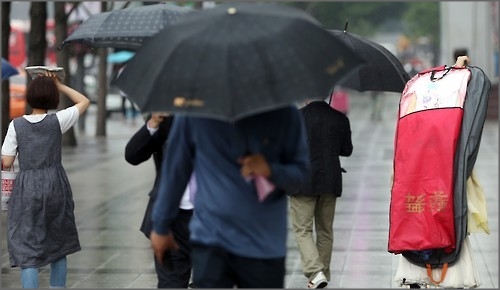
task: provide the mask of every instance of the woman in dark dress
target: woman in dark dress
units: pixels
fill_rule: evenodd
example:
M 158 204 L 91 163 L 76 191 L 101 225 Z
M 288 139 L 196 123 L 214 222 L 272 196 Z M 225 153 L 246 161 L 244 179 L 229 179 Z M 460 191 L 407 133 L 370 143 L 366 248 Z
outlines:
M 74 215 L 74 204 L 71 187 L 61 161 L 62 134 L 72 127 L 91 103 L 85 96 L 63 84 L 51 73 L 47 72 L 45 76 L 39 76 L 32 80 L 26 92 L 26 101 L 33 109 L 31 114 L 18 117 L 11 121 L 2 148 L 2 163 L 4 169 L 11 168 L 17 156 L 19 165 L 19 169 L 8 206 L 8 247 L 11 267 L 21 267 L 22 288 L 38 288 L 38 268 L 51 264 L 50 288 L 66 288 L 67 264 L 66 256 L 81 250 Z M 60 92 L 66 95 L 76 104 L 53 114 L 47 112 L 58 108 Z

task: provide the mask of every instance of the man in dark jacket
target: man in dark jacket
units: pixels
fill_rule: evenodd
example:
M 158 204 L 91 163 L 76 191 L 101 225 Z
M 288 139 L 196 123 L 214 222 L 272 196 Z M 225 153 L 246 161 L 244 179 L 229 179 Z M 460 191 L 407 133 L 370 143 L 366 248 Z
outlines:
M 350 156 L 353 150 L 349 120 L 345 114 L 332 108 L 325 101 L 312 101 L 300 110 L 304 117 L 310 152 L 311 170 L 309 181 L 295 192 L 290 192 L 290 210 L 294 233 L 301 256 L 303 273 L 309 280 L 308 288 L 324 288 L 330 279 L 330 266 L 333 244 L 333 224 L 336 202 L 336 198 L 341 196 L 342 190 L 342 171 L 339 156 Z M 313 235 L 313 222 L 316 230 L 316 243 Z
M 163 155 L 164 144 L 168 137 L 173 120 L 173 116 L 166 116 L 161 113 L 153 113 L 146 123 L 137 131 L 127 144 L 125 150 L 125 158 L 127 162 L 133 165 L 137 165 L 149 159 L 153 156 L 157 173 L 153 187 L 149 194 L 149 200 L 140 230 L 149 238 L 152 228 L 152 210 L 154 202 L 157 198 L 158 194 L 159 181 L 161 176 L 161 166 Z M 193 213 L 193 206 L 189 198 L 189 189 L 185 190 L 183 198 L 179 207 L 179 211 L 175 219 L 171 225 L 175 238 L 179 245 L 179 250 L 171 252 L 171 264 L 172 270 L 165 267 L 162 262 L 155 259 L 155 267 L 158 278 L 158 288 L 187 288 L 191 274 L 191 248 L 189 242 L 189 231 L 188 226 Z

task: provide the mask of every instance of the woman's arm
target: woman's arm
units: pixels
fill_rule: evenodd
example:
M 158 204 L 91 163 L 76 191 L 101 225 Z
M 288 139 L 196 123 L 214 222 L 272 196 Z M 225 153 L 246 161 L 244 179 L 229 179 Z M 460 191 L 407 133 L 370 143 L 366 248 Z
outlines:
M 2 153 L 1 158 L 3 167 L 2 170 L 9 170 L 13 164 L 15 160 L 17 153 L 17 140 L 16 133 L 14 128 L 13 121 L 10 122 L 10 123 L 2 145 Z
M 59 91 L 64 94 L 68 96 L 75 104 L 78 110 L 80 115 L 81 115 L 86 111 L 90 104 L 90 100 L 82 94 L 79 92 L 71 88 L 60 82 L 58 78 L 56 77 L 54 73 L 48 72 L 47 71 L 47 75 L 52 77 L 54 80 Z
M 12 156 L 2 155 L 1 159 L 2 165 L 2 170 L 10 170 L 14 162 L 15 158 L 15 156 Z

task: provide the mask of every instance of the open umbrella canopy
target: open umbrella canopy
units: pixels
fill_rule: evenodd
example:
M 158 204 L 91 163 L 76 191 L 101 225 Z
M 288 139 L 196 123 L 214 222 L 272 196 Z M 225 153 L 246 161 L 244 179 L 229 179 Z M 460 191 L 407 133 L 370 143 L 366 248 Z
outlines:
M 176 21 L 178 17 L 194 10 L 188 7 L 182 7 L 171 4 L 159 3 L 161 4 L 146 5 L 100 13 L 91 16 L 85 21 L 70 35 L 63 41 L 60 48 L 64 47 L 67 43 L 83 43 L 93 47 L 110 47 L 136 50 L 142 46 L 143 42 L 163 29 Z
M 332 34 L 341 40 L 350 47 L 358 54 L 363 56 L 368 61 L 366 65 L 348 78 L 344 79 L 339 85 L 348 88 L 356 90 L 361 92 L 366 91 L 375 91 L 402 92 L 407 82 L 410 78 L 401 63 L 396 56 L 380 44 L 358 35 L 339 30 L 329 30 Z
M 234 120 L 256 113 L 277 108 L 310 97 L 325 97 L 336 82 L 362 64 L 363 60 L 346 45 L 326 30 L 312 17 L 303 11 L 281 4 L 228 2 L 213 8 L 186 15 L 174 24 L 160 32 L 141 48 L 113 84 L 125 93 L 145 112 L 162 111 L 195 114 L 229 120 Z
M 11 77 L 12 76 L 19 74 L 18 70 L 9 62 L 6 59 L 2 58 L 2 81 L 7 79 Z

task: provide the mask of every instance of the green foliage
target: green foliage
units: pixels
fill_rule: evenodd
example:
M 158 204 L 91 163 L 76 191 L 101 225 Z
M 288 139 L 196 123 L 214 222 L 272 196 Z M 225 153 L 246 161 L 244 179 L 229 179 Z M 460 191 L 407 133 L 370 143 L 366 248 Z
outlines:
M 387 29 L 387 23 L 400 23 L 399 29 L 403 31 L 412 39 L 422 36 L 429 36 L 435 40 L 439 38 L 439 2 L 363 2 L 345 1 L 343 2 L 288 2 L 289 5 L 305 10 L 313 16 L 319 21 L 328 29 L 336 29 L 343 30 L 346 22 L 348 20 L 348 31 L 357 34 L 365 36 L 370 36 L 382 29 Z
M 439 2 L 411 2 L 408 9 L 404 14 L 403 20 L 404 20 L 408 27 L 408 35 L 411 38 L 416 38 L 422 36 L 430 36 L 433 41 L 437 41 L 439 39 L 440 23 L 440 17 Z
M 399 2 L 352 2 L 346 1 L 344 2 L 290 2 L 289 5 L 302 9 L 308 12 L 324 25 L 328 29 L 334 29 L 343 30 L 347 20 L 348 24 L 347 31 L 364 36 L 371 36 L 381 28 L 387 20 L 391 20 L 396 21 L 401 20 L 403 15 L 411 3 Z

